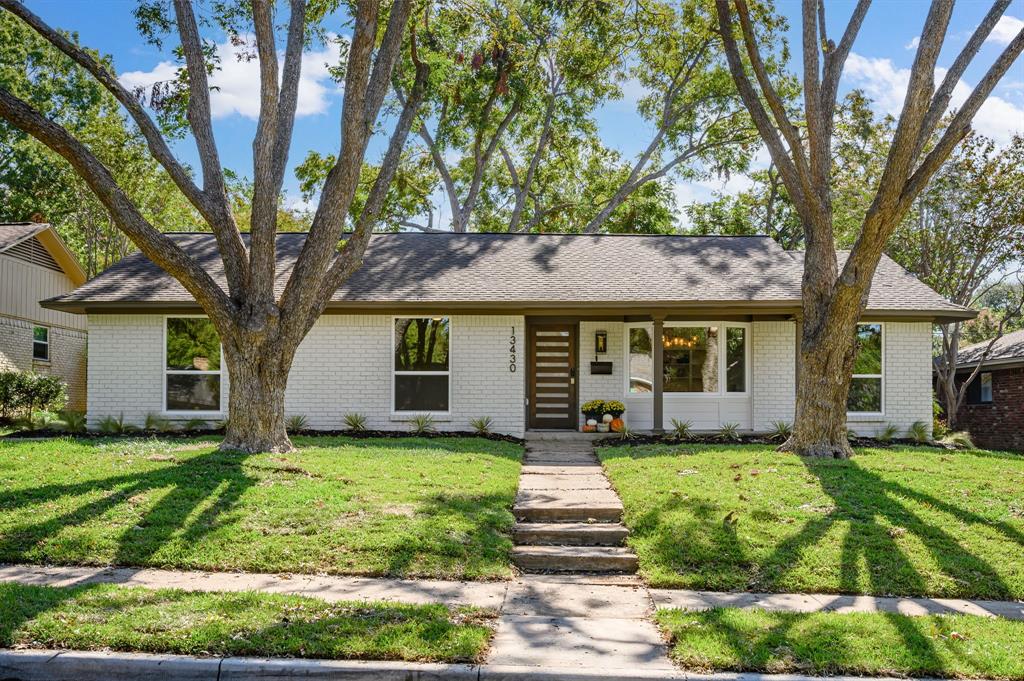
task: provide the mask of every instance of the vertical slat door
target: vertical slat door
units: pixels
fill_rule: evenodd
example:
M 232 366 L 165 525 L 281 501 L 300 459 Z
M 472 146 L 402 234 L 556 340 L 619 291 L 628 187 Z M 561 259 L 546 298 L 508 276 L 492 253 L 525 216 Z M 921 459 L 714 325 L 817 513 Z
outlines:
M 554 324 L 545 323 L 529 325 L 530 378 L 529 403 L 529 426 L 536 429 L 575 429 L 578 423 L 577 409 L 576 360 L 576 324 Z

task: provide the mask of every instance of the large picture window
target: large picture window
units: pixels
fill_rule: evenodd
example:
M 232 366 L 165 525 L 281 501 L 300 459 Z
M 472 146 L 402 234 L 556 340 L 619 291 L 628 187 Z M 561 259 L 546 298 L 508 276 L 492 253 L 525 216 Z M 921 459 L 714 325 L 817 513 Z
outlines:
M 173 412 L 219 412 L 221 408 L 221 387 L 222 375 L 221 348 L 218 335 L 212 323 L 206 318 L 190 317 L 166 318 L 165 339 L 165 410 Z
M 881 323 L 857 324 L 856 335 L 856 356 L 848 398 L 848 413 L 883 413 L 883 327 Z
M 745 393 L 747 389 L 747 327 L 722 323 L 700 324 L 674 323 L 668 322 L 663 329 L 663 389 L 666 394 L 698 393 L 703 394 Z M 645 324 L 628 327 L 629 346 L 626 363 L 628 371 L 628 394 L 650 394 L 653 390 L 652 325 Z
M 430 318 L 396 318 L 394 324 L 394 411 L 399 412 L 449 412 L 450 390 L 450 331 L 448 318 L 434 317 Z

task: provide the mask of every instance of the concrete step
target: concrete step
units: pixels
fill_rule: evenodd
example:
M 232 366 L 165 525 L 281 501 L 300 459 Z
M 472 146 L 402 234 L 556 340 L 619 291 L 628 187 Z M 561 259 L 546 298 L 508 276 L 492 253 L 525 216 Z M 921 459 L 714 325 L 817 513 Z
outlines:
M 568 475 L 524 475 L 520 477 L 519 490 L 610 490 L 610 484 L 608 480 L 598 469 L 592 473 L 587 475 L 572 474 Z
M 599 466 L 598 460 L 594 454 L 590 452 L 528 452 L 524 454 L 523 464 L 564 465 L 588 465 Z
M 519 506 L 513 507 L 513 513 L 516 519 L 525 522 L 538 523 L 553 522 L 557 523 L 564 522 L 593 522 L 616 523 L 621 520 L 622 512 L 621 505 L 591 505 L 577 508 L 567 507 L 551 507 Z
M 637 557 L 628 548 L 622 547 L 536 546 L 518 546 L 513 549 L 513 561 L 521 569 L 527 572 L 635 572 L 638 565 Z
M 628 529 L 620 523 L 577 523 L 516 523 L 513 528 L 513 538 L 517 545 L 606 546 L 620 545 L 628 535 Z
M 520 471 L 522 476 L 532 475 L 552 475 L 565 476 L 570 475 L 589 476 L 603 473 L 602 469 L 595 464 L 523 464 Z

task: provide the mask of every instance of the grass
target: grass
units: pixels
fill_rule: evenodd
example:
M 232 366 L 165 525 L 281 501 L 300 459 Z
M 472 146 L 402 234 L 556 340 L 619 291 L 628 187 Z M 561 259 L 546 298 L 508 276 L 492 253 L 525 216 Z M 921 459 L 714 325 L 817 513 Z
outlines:
M 612 482 L 623 500 L 631 545 L 639 556 L 641 573 L 653 586 L 672 588 L 1021 599 L 1024 594 L 1024 457 L 980 451 L 952 452 L 928 448 L 863 449 L 851 460 L 805 459 L 761 446 L 657 446 L 601 449 L 599 453 Z
M 93 440 L 1 441 L 0 455 L 0 561 L 76 565 L 119 565 L 187 569 L 380 575 L 442 578 L 497 579 L 510 576 L 511 527 L 514 519 L 510 511 L 517 486 L 521 448 L 515 444 L 472 438 L 349 439 L 337 437 L 296 437 L 297 452 L 286 455 L 250 455 L 217 452 L 215 440 Z
M 490 641 L 493 613 L 468 607 L 450 611 L 446 606 L 356 602 L 329 603 L 315 598 L 249 592 L 237 593 L 203 593 L 169 589 L 152 590 L 108 585 L 64 588 L 0 584 L 0 647 L 122 651 L 213 656 L 254 656 L 461 662 L 481 661 Z
M 782 613 L 757 610 L 723 609 L 699 612 L 672 609 L 657 611 L 656 620 L 671 639 L 671 658 L 689 670 L 811 674 L 818 675 L 917 676 L 961 678 L 1024 679 L 1024 622 L 964 615 L 912 617 L 880 613 Z

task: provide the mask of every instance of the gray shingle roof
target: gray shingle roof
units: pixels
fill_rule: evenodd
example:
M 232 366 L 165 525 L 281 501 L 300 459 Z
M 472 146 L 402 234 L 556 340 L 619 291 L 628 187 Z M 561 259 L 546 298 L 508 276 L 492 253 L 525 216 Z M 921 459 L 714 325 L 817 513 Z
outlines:
M 46 229 L 48 225 L 39 223 L 0 223 L 0 252 L 4 251 L 27 238 Z
M 1004 335 L 995 342 L 985 362 L 1002 362 L 1018 360 L 1024 360 L 1024 330 L 1019 330 Z M 990 341 L 985 341 L 962 348 L 958 355 L 957 362 L 958 366 L 975 364 L 980 361 Z
M 800 254 L 786 252 L 768 237 L 730 237 L 618 235 L 390 233 L 372 236 L 362 267 L 332 297 L 338 305 L 477 304 L 481 306 L 549 306 L 646 304 L 651 305 L 704 305 L 715 303 L 756 307 L 793 307 L 799 305 L 802 262 Z M 126 303 L 185 304 L 193 301 L 183 287 L 140 253 L 133 253 L 78 289 L 48 302 L 48 306 L 81 309 L 87 306 Z M 943 299 L 890 260 L 884 257 L 871 297 L 871 309 L 956 314 L 963 310 Z M 169 234 L 222 284 L 224 278 L 215 241 L 210 234 Z M 280 234 L 278 241 L 278 293 L 282 290 L 305 237 L 301 234 Z

